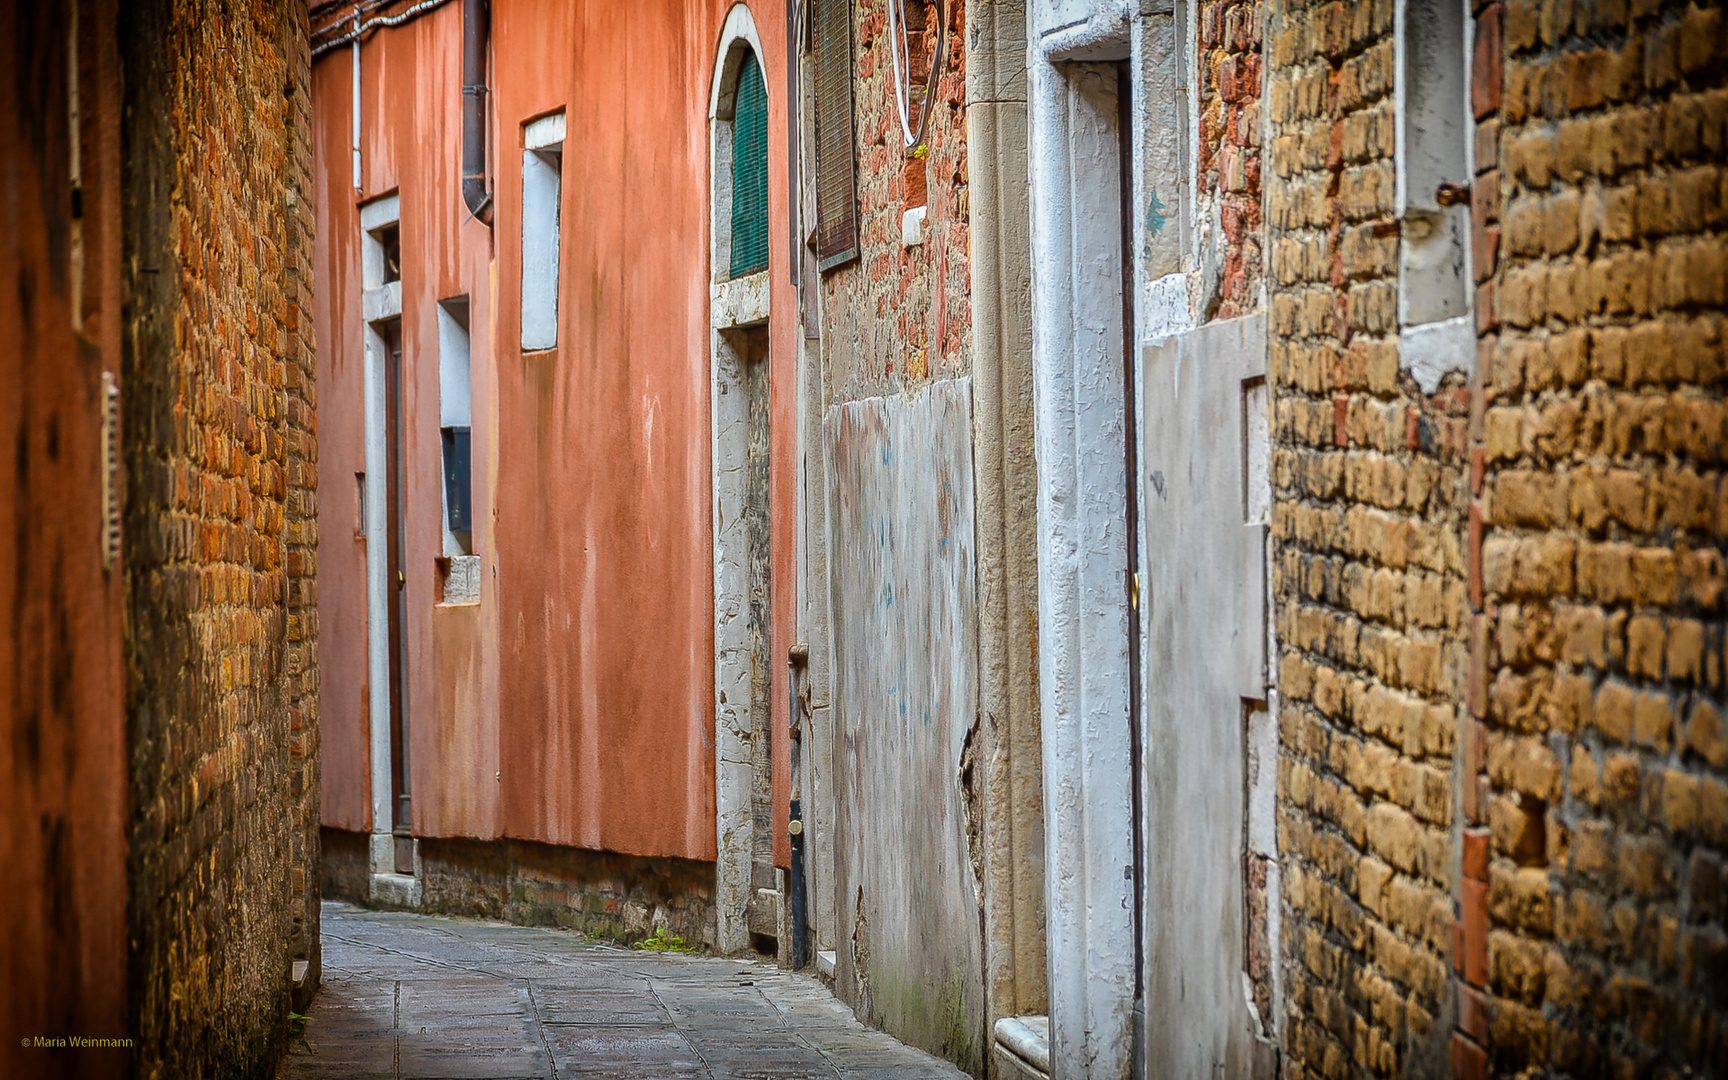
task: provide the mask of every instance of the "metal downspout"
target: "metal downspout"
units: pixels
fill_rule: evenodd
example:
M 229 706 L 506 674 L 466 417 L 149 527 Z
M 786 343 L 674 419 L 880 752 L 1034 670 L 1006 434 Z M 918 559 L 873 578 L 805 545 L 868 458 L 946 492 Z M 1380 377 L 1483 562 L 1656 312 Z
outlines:
M 489 29 L 487 0 L 463 0 L 462 127 L 462 196 L 471 218 L 477 217 L 489 227 L 493 223 L 492 192 L 487 189 L 486 164 L 486 73 Z

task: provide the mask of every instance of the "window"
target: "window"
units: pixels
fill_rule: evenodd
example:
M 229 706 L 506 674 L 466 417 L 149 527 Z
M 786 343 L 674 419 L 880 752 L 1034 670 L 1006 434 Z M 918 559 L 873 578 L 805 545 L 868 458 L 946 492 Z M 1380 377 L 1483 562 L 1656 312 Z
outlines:
M 360 217 L 362 232 L 362 286 L 364 291 L 375 296 L 374 304 L 394 302 L 393 314 L 400 314 L 401 253 L 399 212 L 400 204 L 399 195 L 390 195 L 372 201 L 361 208 Z M 393 301 L 387 301 L 379 290 L 384 290 L 395 285 Z M 374 321 L 384 316 L 378 313 L 368 313 L 367 321 Z
M 451 557 L 472 554 L 472 478 L 470 437 L 472 420 L 470 350 L 467 296 L 441 301 L 437 308 L 439 353 L 440 423 L 444 485 L 445 535 L 444 554 Z
M 562 111 L 524 124 L 521 305 L 521 347 L 525 352 L 556 348 L 559 275 L 562 146 L 565 136 L 565 115 Z
M 377 230 L 372 234 L 380 249 L 382 284 L 389 284 L 401 280 L 400 226 L 398 222 L 392 222 Z
M 738 72 L 732 130 L 732 181 L 730 277 L 737 278 L 764 270 L 768 267 L 767 137 L 767 97 L 761 69 L 754 52 L 746 51 Z
M 1400 143 L 1397 156 L 1404 282 L 1399 292 L 1404 326 L 1417 326 L 1466 315 L 1467 296 L 1464 251 L 1468 235 L 1470 174 L 1467 145 L 1471 132 L 1465 106 L 1469 87 L 1465 51 L 1465 5 L 1458 0 L 1412 0 L 1401 8 L 1401 109 L 1397 126 Z

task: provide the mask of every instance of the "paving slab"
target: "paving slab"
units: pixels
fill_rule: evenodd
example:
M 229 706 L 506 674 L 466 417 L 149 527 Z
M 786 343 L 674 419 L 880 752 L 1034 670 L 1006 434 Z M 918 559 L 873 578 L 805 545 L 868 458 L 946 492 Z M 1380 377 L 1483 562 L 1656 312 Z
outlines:
M 816 979 L 743 959 L 635 951 L 585 940 L 579 934 L 471 920 L 367 910 L 331 902 L 322 911 L 323 981 L 305 1032 L 314 1052 L 295 1046 L 283 1065 L 279 1080 L 553 1080 L 600 1077 L 642 1080 L 964 1080 L 966 1073 L 862 1024 Z

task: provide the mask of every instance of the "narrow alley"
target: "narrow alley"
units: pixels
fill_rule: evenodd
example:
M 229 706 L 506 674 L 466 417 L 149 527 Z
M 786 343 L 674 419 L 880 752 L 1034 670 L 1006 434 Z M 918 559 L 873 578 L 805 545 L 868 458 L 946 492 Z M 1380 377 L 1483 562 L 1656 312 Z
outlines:
M 1728 1080 L 1728 0 L 0 0 L 0 924 L 0 1080 L 619 1077 L 1042 1080 Z
M 310 1011 L 305 1044 L 294 1044 L 279 1080 L 409 1080 L 424 1078 L 498 1079 L 595 1077 L 641 1080 L 863 1080 L 964 1080 L 960 1070 L 864 1025 L 816 979 L 755 960 L 626 948 L 594 943 L 570 933 L 464 919 L 366 910 L 339 902 L 323 904 L 323 989 Z

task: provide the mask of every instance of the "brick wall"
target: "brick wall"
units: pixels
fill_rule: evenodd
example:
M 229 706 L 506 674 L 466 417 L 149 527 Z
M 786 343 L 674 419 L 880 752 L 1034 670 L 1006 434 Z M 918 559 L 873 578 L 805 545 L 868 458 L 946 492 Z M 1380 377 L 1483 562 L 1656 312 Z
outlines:
M 905 161 L 889 52 L 886 4 L 881 0 L 857 0 L 854 7 L 856 161 L 860 261 L 823 279 L 824 341 L 843 340 L 842 349 L 832 351 L 828 403 L 884 392 L 888 388 L 966 374 L 970 371 L 971 324 L 965 115 L 965 4 L 949 0 L 948 56 L 940 83 L 928 92 L 933 112 L 927 136 L 928 156 L 918 163 Z M 901 244 L 902 211 L 926 204 L 925 243 L 907 248 Z M 938 34 L 936 4 L 924 4 L 927 45 L 913 44 L 913 54 L 927 54 Z
M 1453 1021 L 1455 734 L 1466 655 L 1462 506 L 1468 396 L 1457 374 L 1430 399 L 1399 371 L 1396 302 L 1398 240 L 1394 227 L 1394 5 L 1388 0 L 1333 4 L 1287 0 L 1274 7 L 1265 32 L 1270 132 L 1266 201 L 1274 446 L 1273 585 L 1281 696 L 1278 840 L 1284 868 L 1284 1047 L 1291 1075 L 1401 1075 L 1443 1070 Z
M 1717 7 L 1671 3 L 1476 3 L 1471 98 L 1476 124 L 1471 208 L 1478 344 L 1474 380 L 1452 374 L 1427 396 L 1398 371 L 1391 10 L 1389 5 L 1287 2 L 1267 29 L 1272 140 L 1267 214 L 1275 392 L 1275 590 L 1283 689 L 1280 844 L 1286 862 L 1286 1051 L 1294 1073 L 1663 1075 L 1727 1060 L 1723 846 L 1728 843 L 1724 594 L 1724 344 L 1728 24 Z
M 1464 980 L 1487 994 L 1472 1031 L 1497 1072 L 1539 1065 L 1575 1075 L 1647 1075 L 1728 1062 L 1728 878 L 1728 763 L 1723 545 L 1728 517 L 1722 470 L 1728 423 L 1723 397 L 1728 208 L 1728 20 L 1716 6 L 1653 1 L 1555 5 L 1520 0 L 1480 11 L 1475 101 L 1480 127 L 1475 207 L 1484 387 L 1470 541 L 1479 749 L 1467 760 L 1465 872 L 1485 894 L 1485 918 L 1465 931 Z
M 123 377 L 128 711 L 131 744 L 130 987 L 139 1076 L 265 1075 L 283 1044 L 293 959 L 317 957 L 316 805 L 315 424 L 311 338 L 301 336 L 312 296 L 306 5 L 157 0 L 124 6 L 120 38 L 126 81 L 127 352 Z
M 1202 218 L 1210 214 L 1215 201 L 1223 257 L 1214 294 L 1208 300 L 1204 317 L 1231 318 L 1259 309 L 1262 271 L 1261 120 L 1262 70 L 1262 22 L 1267 5 L 1261 0 L 1207 0 L 1199 9 L 1198 78 L 1200 97 L 1198 184 Z

